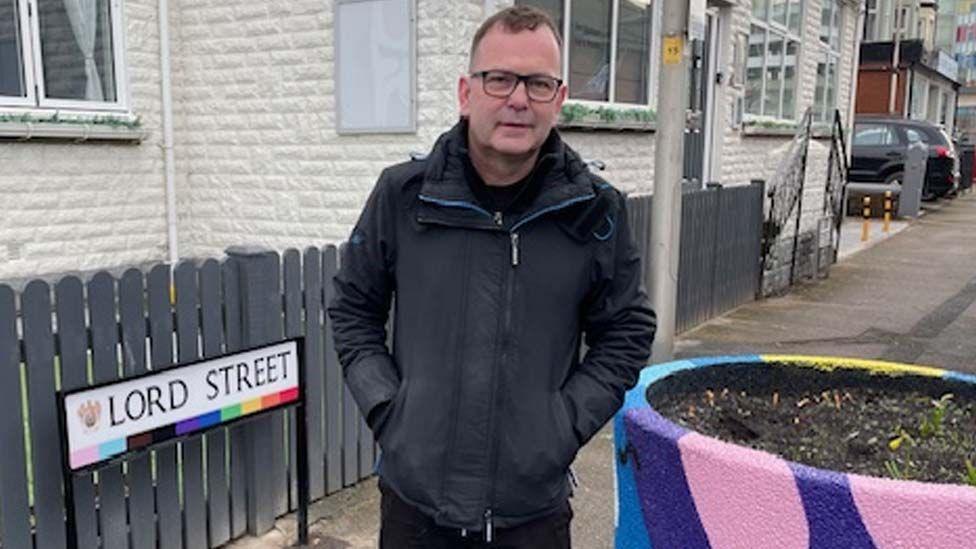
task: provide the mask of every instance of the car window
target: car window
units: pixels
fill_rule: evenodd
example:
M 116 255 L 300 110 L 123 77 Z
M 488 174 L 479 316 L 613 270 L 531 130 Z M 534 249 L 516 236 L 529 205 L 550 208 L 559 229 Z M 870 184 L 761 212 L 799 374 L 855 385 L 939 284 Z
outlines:
M 892 145 L 897 143 L 894 133 L 889 126 L 878 124 L 858 124 L 855 129 L 853 144 L 858 146 L 887 145 Z
M 908 143 L 910 144 L 918 142 L 926 143 L 926 144 L 930 143 L 930 139 L 926 133 L 920 130 L 912 128 L 905 128 L 905 132 Z

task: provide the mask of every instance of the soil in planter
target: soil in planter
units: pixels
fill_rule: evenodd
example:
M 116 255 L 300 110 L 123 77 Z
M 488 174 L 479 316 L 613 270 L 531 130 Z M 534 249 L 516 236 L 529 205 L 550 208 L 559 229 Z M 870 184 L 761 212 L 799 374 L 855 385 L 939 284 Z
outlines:
M 894 377 L 880 376 L 857 370 L 823 371 L 806 367 L 746 364 L 681 372 L 651 386 L 647 398 L 656 411 L 685 428 L 726 441 L 777 454 L 785 459 L 819 468 L 866 475 L 931 482 L 976 485 L 976 388 L 969 384 L 912 376 Z

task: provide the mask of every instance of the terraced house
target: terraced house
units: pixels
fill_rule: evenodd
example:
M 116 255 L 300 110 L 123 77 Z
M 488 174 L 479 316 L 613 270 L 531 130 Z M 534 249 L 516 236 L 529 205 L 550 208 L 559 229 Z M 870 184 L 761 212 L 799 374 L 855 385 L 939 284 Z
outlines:
M 279 249 L 344 241 L 382 167 L 428 149 L 438 134 L 457 121 L 456 88 L 475 29 L 487 14 L 512 2 L 485 0 L 314 0 L 230 2 L 215 0 L 0 0 L 0 202 L 0 280 L 13 281 L 71 271 L 89 272 L 198 256 L 219 256 L 229 245 L 250 244 Z M 762 178 L 772 187 L 789 176 L 791 167 L 806 158 L 801 229 L 812 254 L 823 226 L 831 125 L 838 110 L 843 127 L 850 124 L 862 14 L 857 2 L 846 0 L 708 0 L 701 39 L 692 44 L 696 69 L 688 104 L 697 112 L 686 138 L 685 185 L 744 185 Z M 564 75 L 570 89 L 560 128 L 566 140 L 586 157 L 605 164 L 604 177 L 632 195 L 654 191 L 655 114 L 662 0 L 518 0 L 548 10 L 564 31 Z M 809 145 L 803 137 L 807 112 L 812 120 Z

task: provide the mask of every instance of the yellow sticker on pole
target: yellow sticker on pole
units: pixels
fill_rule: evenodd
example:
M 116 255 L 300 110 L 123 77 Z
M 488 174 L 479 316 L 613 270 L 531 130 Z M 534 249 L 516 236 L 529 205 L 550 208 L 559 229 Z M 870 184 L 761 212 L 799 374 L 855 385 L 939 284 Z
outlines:
M 663 61 L 665 65 L 673 65 L 680 64 L 682 55 L 683 45 L 683 38 L 679 35 L 673 36 L 665 36 L 662 49 Z

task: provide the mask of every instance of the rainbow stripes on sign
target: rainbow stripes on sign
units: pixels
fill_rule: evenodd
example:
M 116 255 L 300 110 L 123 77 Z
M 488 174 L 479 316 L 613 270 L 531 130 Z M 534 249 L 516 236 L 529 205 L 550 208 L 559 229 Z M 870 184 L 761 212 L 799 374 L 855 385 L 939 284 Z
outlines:
M 296 401 L 299 397 L 299 387 L 294 387 L 199 415 L 179 422 L 127 437 L 118 439 L 72 452 L 70 456 L 70 467 L 76 469 L 111 458 L 122 453 L 133 451 L 177 437 L 183 436 L 246 416 Z

